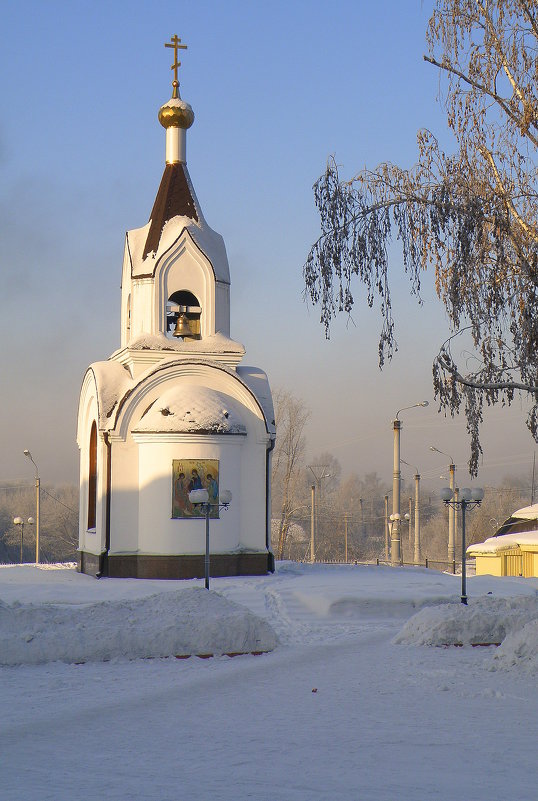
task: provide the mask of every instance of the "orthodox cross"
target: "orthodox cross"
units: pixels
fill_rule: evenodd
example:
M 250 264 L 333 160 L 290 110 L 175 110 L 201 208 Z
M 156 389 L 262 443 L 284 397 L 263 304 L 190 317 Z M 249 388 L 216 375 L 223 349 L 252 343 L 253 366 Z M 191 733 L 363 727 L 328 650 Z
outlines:
M 187 45 L 181 44 L 181 40 L 176 34 L 171 37 L 171 43 L 165 43 L 165 47 L 172 48 L 174 49 L 174 62 L 171 67 L 172 70 L 174 70 L 174 81 L 177 82 L 178 80 L 178 69 L 181 65 L 181 63 L 178 59 L 178 49 L 187 49 Z

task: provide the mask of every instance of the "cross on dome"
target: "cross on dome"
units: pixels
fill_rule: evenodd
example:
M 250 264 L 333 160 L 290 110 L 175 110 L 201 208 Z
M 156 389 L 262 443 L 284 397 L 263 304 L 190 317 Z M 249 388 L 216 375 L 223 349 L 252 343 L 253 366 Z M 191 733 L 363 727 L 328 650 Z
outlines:
M 174 84 L 178 84 L 178 70 L 182 63 L 178 59 L 178 49 L 187 49 L 187 45 L 181 43 L 181 39 L 175 34 L 171 38 L 170 43 L 165 43 L 165 47 L 174 49 L 174 62 L 171 66 L 171 69 L 174 70 Z

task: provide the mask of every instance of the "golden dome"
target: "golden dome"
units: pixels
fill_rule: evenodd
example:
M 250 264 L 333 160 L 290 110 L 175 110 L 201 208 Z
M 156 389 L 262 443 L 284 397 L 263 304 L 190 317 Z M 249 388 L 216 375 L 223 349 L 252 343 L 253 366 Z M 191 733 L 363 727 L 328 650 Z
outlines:
M 194 113 L 192 107 L 179 97 L 178 85 L 176 81 L 172 82 L 174 87 L 172 98 L 161 107 L 158 114 L 158 118 L 161 125 L 165 128 L 175 127 L 185 129 L 190 128 L 194 121 Z

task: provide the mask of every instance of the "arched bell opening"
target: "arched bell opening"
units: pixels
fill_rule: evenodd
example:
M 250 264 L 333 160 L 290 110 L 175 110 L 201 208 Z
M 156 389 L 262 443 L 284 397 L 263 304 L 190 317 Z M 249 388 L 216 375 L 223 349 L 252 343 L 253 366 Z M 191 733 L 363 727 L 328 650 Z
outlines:
M 186 290 L 175 291 L 169 298 L 166 306 L 167 332 L 167 337 L 181 338 L 185 341 L 196 340 L 201 339 L 201 314 L 202 310 L 198 300 L 194 294 Z

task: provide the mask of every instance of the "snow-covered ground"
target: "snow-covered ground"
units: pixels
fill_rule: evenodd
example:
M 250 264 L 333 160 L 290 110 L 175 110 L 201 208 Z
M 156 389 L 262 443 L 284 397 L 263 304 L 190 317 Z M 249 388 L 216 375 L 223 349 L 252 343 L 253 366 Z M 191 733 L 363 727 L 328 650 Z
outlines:
M 208 594 L 201 581 L 177 582 L 95 579 L 61 567 L 0 566 L 0 799 L 7 801 L 129 800 L 255 801 L 453 801 L 535 801 L 537 796 L 538 672 L 538 580 L 481 576 L 468 578 L 469 607 L 459 604 L 460 578 L 423 569 L 364 566 L 316 566 L 282 563 L 273 577 L 213 579 Z M 257 656 L 175 659 L 175 655 L 267 650 L 273 651 Z M 502 642 L 502 646 L 474 647 L 468 643 Z

